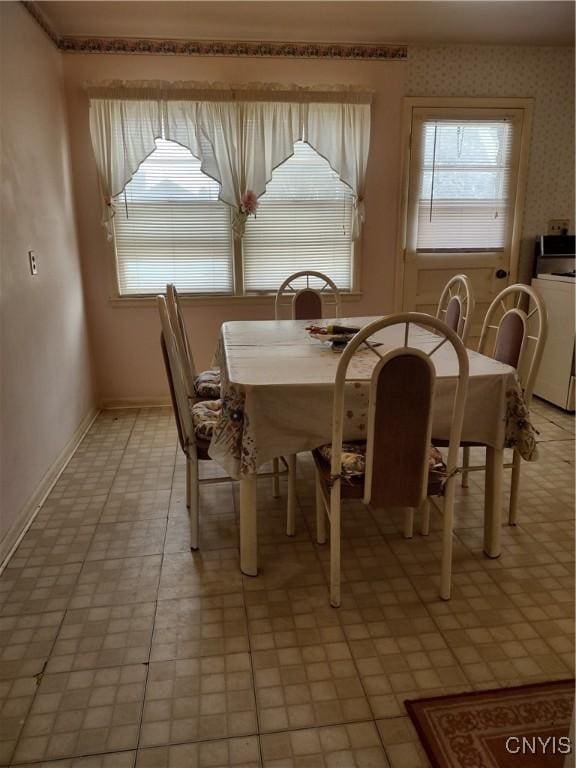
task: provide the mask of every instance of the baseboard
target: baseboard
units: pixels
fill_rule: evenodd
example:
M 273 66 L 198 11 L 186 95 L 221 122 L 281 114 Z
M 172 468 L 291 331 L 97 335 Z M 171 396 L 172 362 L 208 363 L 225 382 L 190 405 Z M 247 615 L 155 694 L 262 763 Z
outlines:
M 0 574 L 3 571 L 21 540 L 32 523 L 45 500 L 72 457 L 77 447 L 92 425 L 98 414 L 100 409 L 92 407 L 57 458 L 44 475 L 32 496 L 22 509 L 5 537 L 0 542 Z
M 162 407 L 171 406 L 171 401 L 169 396 L 163 396 L 154 398 L 124 398 L 118 399 L 108 398 L 100 400 L 100 409 L 119 409 L 142 408 Z

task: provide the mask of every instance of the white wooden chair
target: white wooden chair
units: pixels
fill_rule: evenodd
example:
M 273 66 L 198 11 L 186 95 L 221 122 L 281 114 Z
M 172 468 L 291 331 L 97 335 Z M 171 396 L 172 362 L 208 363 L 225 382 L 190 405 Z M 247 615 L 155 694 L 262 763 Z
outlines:
M 334 395 L 332 443 L 313 451 L 316 469 L 317 542 L 324 543 L 326 538 L 325 517 L 330 521 L 330 602 L 336 608 L 340 603 L 341 502 L 348 497 L 362 498 L 363 503 L 381 507 L 405 507 L 404 536 L 412 537 L 414 509 L 421 508 L 425 518 L 429 513 L 427 499 L 443 493 L 443 540 L 440 595 L 445 599 L 450 598 L 451 576 L 454 486 L 468 380 L 468 357 L 463 344 L 454 331 L 437 319 L 421 313 L 405 313 L 376 320 L 357 333 L 343 352 L 337 369 Z M 452 346 L 458 362 L 448 453 L 445 465 L 440 453 L 430 446 L 436 373 L 433 361 L 434 354 L 446 343 Z M 345 393 L 347 386 L 357 381 L 349 370 L 355 354 L 361 348 L 368 348 L 378 358 L 369 383 L 366 442 L 344 443 Z M 376 332 L 391 326 L 404 326 L 403 345 L 383 353 L 369 342 Z M 429 330 L 441 337 L 428 353 L 410 346 L 410 329 L 414 324 Z
M 177 428 L 180 445 L 186 458 L 186 502 L 189 512 L 191 549 L 196 550 L 199 545 L 199 485 L 227 482 L 231 480 L 229 476 L 200 479 L 198 462 L 211 460 L 208 451 L 213 429 L 216 423 L 222 405 L 221 401 L 203 401 L 195 402 L 189 398 L 186 382 L 184 361 L 181 359 L 173 327 L 171 323 L 165 296 L 160 295 L 156 298 L 161 320 L 161 346 Z M 287 531 L 294 530 L 294 524 L 296 500 L 295 493 L 295 475 L 288 463 L 282 458 L 284 469 L 277 471 L 279 475 L 288 474 Z M 269 478 L 274 476 L 274 471 L 257 474 L 257 478 Z
M 339 318 L 341 314 L 341 296 L 336 284 L 327 276 L 320 272 L 311 270 L 306 270 L 291 274 L 282 284 L 278 290 L 275 300 L 275 319 L 280 320 L 284 314 L 283 310 L 288 309 L 291 319 L 308 320 L 323 318 L 325 306 L 329 317 Z M 279 480 L 275 477 L 273 481 L 273 497 L 279 497 Z M 291 456 L 287 458 L 296 473 L 296 456 Z M 278 471 L 278 460 L 274 459 L 273 470 Z M 313 283 L 318 284 L 318 288 L 311 284 L 311 278 Z
M 474 313 L 475 302 L 473 291 L 470 279 L 465 274 L 460 274 L 451 278 L 444 288 L 439 301 L 436 317 L 446 323 L 459 337 L 466 346 Z
M 325 316 L 337 318 L 341 317 L 341 295 L 335 283 L 327 276 L 320 272 L 311 270 L 305 270 L 290 275 L 282 284 L 278 290 L 275 300 L 275 319 L 282 319 L 282 308 L 290 308 L 291 319 L 314 320 Z M 328 313 L 323 312 L 325 306 Z M 313 286 L 316 282 L 318 287 Z
M 536 380 L 547 336 L 547 315 L 545 306 L 539 294 L 532 287 L 522 284 L 514 284 L 506 288 L 494 299 L 487 312 L 482 328 L 478 352 L 513 367 L 517 370 L 526 405 L 529 409 Z M 517 519 L 521 458 L 518 451 L 514 450 L 512 462 L 504 465 L 505 469 L 512 469 L 508 522 L 515 526 Z M 462 486 L 468 487 L 468 472 L 486 470 L 485 464 L 470 466 L 470 448 L 473 444 L 468 443 L 463 446 Z
M 173 284 L 166 284 L 166 299 L 169 316 L 180 358 L 184 362 L 183 371 L 188 397 L 195 400 L 215 400 L 220 398 L 220 372 L 217 368 L 198 373 L 194 361 L 177 290 Z
M 180 357 L 183 363 L 185 381 L 189 398 L 193 400 L 219 399 L 221 395 L 220 382 L 220 371 L 216 368 L 198 373 L 195 366 L 177 290 L 173 284 L 166 284 L 166 296 L 169 315 Z M 276 457 L 273 461 L 273 470 L 272 477 L 274 498 L 280 498 L 280 461 Z M 287 524 L 287 535 L 294 535 L 295 516 L 289 514 Z M 296 472 L 295 457 L 288 457 L 288 461 L 291 471 Z

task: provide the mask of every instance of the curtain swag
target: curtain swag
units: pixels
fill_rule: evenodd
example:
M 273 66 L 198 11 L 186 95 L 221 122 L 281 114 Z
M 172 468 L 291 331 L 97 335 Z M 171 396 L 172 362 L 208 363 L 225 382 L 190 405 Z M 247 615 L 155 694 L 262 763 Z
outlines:
M 354 89 L 335 89 L 323 86 L 315 90 L 293 86 L 226 86 L 217 83 L 213 89 L 190 83 L 176 84 L 169 89 L 165 83 L 129 84 L 110 83 L 96 86 L 85 86 L 90 99 L 90 130 L 104 204 L 103 222 L 108 228 L 110 238 L 115 197 L 121 193 L 140 165 L 155 150 L 155 139 L 160 138 L 176 142 L 187 148 L 200 160 L 202 171 L 220 184 L 219 198 L 234 210 L 233 227 L 236 237 L 242 237 L 248 213 L 245 206 L 246 196 L 258 198 L 264 193 L 274 170 L 292 155 L 295 141 L 305 141 L 327 160 L 340 179 L 349 186 L 354 196 L 352 239 L 359 237 L 364 217 L 364 187 L 370 136 L 370 94 Z

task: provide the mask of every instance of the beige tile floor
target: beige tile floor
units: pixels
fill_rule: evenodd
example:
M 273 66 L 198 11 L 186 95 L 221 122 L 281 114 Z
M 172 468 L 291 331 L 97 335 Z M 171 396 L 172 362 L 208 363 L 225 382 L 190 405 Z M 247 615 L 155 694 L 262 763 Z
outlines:
M 161 408 L 102 412 L 52 491 L 0 579 L 0 765 L 51 766 L 55 768 L 219 768 L 316 768 L 422 768 L 428 764 L 404 708 L 405 699 L 569 677 L 573 674 L 573 576 L 574 418 L 537 400 L 533 416 L 540 433 L 540 462 L 523 466 L 520 524 L 503 530 L 502 558 L 488 561 L 482 553 L 482 473 L 471 474 L 470 487 L 457 493 L 453 599 L 443 603 L 437 594 L 440 548 L 438 520 L 427 538 L 402 539 L 399 517 L 349 504 L 343 519 L 343 601 L 339 611 L 329 607 L 327 583 L 328 550 L 314 543 L 313 471 L 307 456 L 299 458 L 297 534 L 291 540 L 284 535 L 285 499 L 272 499 L 270 480 L 259 484 L 261 574 L 256 578 L 241 576 L 238 564 L 238 487 L 232 483 L 202 488 L 202 550 L 190 553 L 184 495 L 184 467 L 170 410 Z M 205 473 L 219 472 L 208 463 Z

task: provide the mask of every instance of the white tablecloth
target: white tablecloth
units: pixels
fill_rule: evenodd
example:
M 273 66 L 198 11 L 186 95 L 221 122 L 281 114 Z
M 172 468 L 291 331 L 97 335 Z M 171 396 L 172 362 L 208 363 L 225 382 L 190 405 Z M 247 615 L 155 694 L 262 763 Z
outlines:
M 305 328 L 311 321 L 243 321 L 225 323 L 222 327 L 215 362 L 221 367 L 223 408 L 209 451 L 210 455 L 235 478 L 255 472 L 258 467 L 275 457 L 309 450 L 330 441 L 332 429 L 332 393 L 339 356 L 330 346 L 310 337 Z M 470 377 L 462 440 L 485 444 L 496 448 L 517 447 L 526 459 L 536 459 L 534 436 L 514 369 L 477 353 L 469 351 Z M 439 439 L 448 437 L 458 361 L 450 345 L 446 344 L 432 356 L 437 375 L 434 409 L 433 436 Z M 346 401 L 346 439 L 362 439 L 366 433 L 367 386 L 350 383 Z M 378 357 L 366 348 L 357 352 L 349 370 L 351 377 L 368 380 Z M 373 338 L 381 343 L 380 353 L 403 344 L 404 325 L 386 328 Z M 433 348 L 440 340 L 430 332 L 411 324 L 409 345 L 424 350 Z M 360 327 L 378 318 L 372 317 L 355 317 L 331 322 Z

